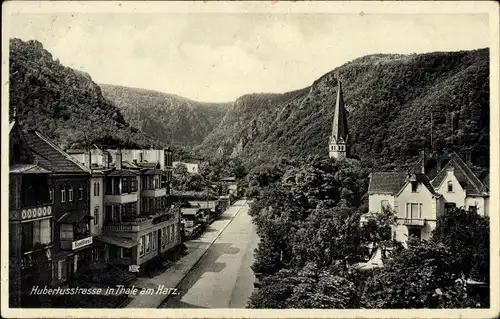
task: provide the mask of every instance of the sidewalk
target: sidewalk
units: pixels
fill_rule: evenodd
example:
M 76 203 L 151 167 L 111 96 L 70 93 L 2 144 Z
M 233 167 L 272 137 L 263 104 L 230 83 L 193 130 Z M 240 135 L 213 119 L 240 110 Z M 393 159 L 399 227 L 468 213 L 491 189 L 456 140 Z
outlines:
M 153 294 L 130 296 L 134 299 L 127 304 L 126 308 L 157 308 L 168 296 L 168 294 L 156 293 L 156 291 L 162 285 L 165 289 L 172 288 L 176 288 L 178 285 L 201 258 L 211 245 L 224 230 L 240 210 L 245 202 L 244 200 L 239 200 L 232 205 L 215 220 L 212 224 L 208 226 L 198 239 L 184 242 L 188 249 L 188 254 L 183 257 L 163 273 L 153 278 L 148 278 L 140 277 L 132 283 L 135 287 L 143 289 L 150 288 L 155 291 Z

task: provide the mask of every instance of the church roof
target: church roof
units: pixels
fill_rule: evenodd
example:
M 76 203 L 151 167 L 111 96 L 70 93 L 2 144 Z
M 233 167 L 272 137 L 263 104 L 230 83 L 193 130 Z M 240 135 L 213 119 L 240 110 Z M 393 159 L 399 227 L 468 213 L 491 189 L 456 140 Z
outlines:
M 334 116 L 333 120 L 331 138 L 330 138 L 332 142 L 346 141 L 348 136 L 347 123 L 346 112 L 345 107 L 340 80 L 338 80 L 338 86 L 337 93 L 336 102 L 334 110 Z
M 455 177 L 459 182 L 464 190 L 471 195 L 481 195 L 487 192 L 487 186 L 481 182 L 475 174 L 461 158 L 454 152 L 452 152 L 450 161 L 442 169 L 432 181 L 432 185 L 435 187 L 439 187 L 445 179 L 447 175 L 448 168 L 453 168 Z

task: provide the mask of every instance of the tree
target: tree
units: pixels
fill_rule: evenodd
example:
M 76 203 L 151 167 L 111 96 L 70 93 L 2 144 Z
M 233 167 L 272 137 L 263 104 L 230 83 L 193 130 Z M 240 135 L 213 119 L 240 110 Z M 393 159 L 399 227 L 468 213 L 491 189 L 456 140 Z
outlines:
M 432 235 L 433 240 L 441 243 L 448 248 L 454 261 L 456 264 L 460 273 L 464 280 L 471 278 L 481 281 L 489 282 L 489 258 L 490 254 L 489 247 L 489 218 L 481 216 L 475 212 L 468 212 L 463 209 L 458 208 L 441 216 L 437 222 L 437 226 Z
M 444 245 L 429 241 L 409 239 L 407 248 L 389 258 L 383 268 L 374 271 L 374 275 L 367 280 L 362 297 L 364 306 L 370 308 L 430 308 L 461 307 L 474 306 L 473 302 L 468 300 L 464 288 L 456 282 L 457 276 L 450 252 Z

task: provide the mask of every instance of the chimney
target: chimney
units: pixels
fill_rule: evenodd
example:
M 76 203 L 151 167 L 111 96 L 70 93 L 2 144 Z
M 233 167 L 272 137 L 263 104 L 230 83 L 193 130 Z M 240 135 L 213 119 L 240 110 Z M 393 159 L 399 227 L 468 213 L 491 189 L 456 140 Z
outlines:
M 118 148 L 117 152 L 116 153 L 116 157 L 115 161 L 116 161 L 115 165 L 116 169 L 122 169 L 122 154 L 120 149 Z
M 91 168 L 91 152 L 89 148 L 87 151 L 86 149 L 83 155 L 83 163 L 85 167 L 90 168 Z
M 106 151 L 102 151 L 102 164 L 105 169 L 108 169 L 109 167 L 109 153 Z
M 421 158 L 421 172 L 419 173 L 425 174 L 425 150 L 421 150 L 420 152 Z

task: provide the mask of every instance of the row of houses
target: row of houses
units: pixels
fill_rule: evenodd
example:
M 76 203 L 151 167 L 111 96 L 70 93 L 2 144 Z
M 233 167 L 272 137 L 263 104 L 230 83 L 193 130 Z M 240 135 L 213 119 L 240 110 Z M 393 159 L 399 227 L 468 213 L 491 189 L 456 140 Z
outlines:
M 24 130 L 15 119 L 10 125 L 9 218 L 9 269 L 10 303 L 12 307 L 23 305 L 23 296 L 29 295 L 34 283 L 62 287 L 81 274 L 102 273 L 112 270 L 121 270 L 124 274 L 131 275 L 130 271 L 141 271 L 143 265 L 157 257 L 175 252 L 176 248 L 181 242 L 181 219 L 180 208 L 169 199 L 169 185 L 172 178 L 172 153 L 169 149 L 126 150 L 106 149 L 95 146 L 90 150 L 66 152 L 39 132 Z

